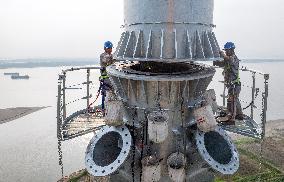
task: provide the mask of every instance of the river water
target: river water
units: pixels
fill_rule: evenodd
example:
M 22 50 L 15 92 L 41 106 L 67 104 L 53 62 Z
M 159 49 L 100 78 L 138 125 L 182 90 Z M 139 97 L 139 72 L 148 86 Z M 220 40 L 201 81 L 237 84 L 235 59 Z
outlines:
M 0 181 L 6 182 L 23 181 L 33 181 L 46 182 L 57 181 L 61 176 L 60 166 L 58 164 L 58 154 L 56 132 L 56 102 L 58 75 L 63 68 L 61 67 L 46 67 L 44 68 L 18 68 L 0 69 L 0 108 L 19 107 L 50 106 L 44 109 L 13 121 L 6 123 L 0 125 Z M 268 120 L 280 119 L 284 118 L 284 91 L 284 70 L 284 61 L 259 61 L 255 62 L 243 62 L 242 65 L 247 67 L 265 72 L 270 73 L 269 88 L 268 113 Z M 64 170 L 64 175 L 67 175 L 77 170 L 84 168 L 84 152 L 92 134 L 89 134 L 84 136 L 62 143 Z M 213 81 L 209 87 L 214 88 L 219 95 L 222 90 L 222 85 L 216 81 L 222 80 L 221 70 L 218 69 Z M 11 80 L 10 77 L 2 75 L 5 72 L 18 72 L 21 74 L 29 74 L 30 80 Z M 85 79 L 82 72 L 74 76 L 69 82 L 79 83 L 81 79 Z M 251 76 L 244 74 L 240 76 L 243 83 L 251 81 Z M 244 88 L 240 97 L 249 98 L 249 91 Z M 79 103 L 72 106 L 74 111 L 85 106 L 84 103 Z M 262 81 L 258 83 L 260 90 L 262 87 Z M 94 78 L 98 76 L 98 72 L 91 77 Z M 96 81 L 94 91 L 96 90 L 97 83 Z M 217 102 L 221 102 L 220 98 Z M 243 106 L 247 105 L 244 102 Z

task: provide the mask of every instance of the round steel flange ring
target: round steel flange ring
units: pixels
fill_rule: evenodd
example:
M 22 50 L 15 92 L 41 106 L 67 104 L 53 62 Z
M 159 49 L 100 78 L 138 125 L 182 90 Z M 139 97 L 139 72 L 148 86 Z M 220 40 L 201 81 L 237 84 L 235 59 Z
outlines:
M 85 165 L 88 172 L 94 176 L 106 176 L 116 171 L 124 162 L 127 158 L 131 149 L 132 141 L 132 137 L 128 129 L 125 125 L 117 127 L 111 126 L 105 126 L 100 129 L 91 140 L 86 150 L 85 161 Z
M 196 135 L 196 144 L 199 152 L 202 158 L 214 169 L 219 172 L 223 174 L 233 174 L 238 170 L 239 166 L 239 155 L 236 148 L 228 134 L 221 128 L 220 127 L 216 127 L 216 129 L 212 131 L 206 133 L 199 130 L 197 130 Z

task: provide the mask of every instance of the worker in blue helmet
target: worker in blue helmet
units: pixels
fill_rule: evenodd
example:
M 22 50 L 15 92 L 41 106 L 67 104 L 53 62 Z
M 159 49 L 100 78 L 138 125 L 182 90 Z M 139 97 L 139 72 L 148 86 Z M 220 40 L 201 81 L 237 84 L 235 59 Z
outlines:
M 235 119 L 243 120 L 243 114 L 239 98 L 239 96 L 241 89 L 241 84 L 239 74 L 239 64 L 240 60 L 238 58 L 235 53 L 235 44 L 232 42 L 227 42 L 224 46 L 224 51 L 226 52 L 220 51 L 220 55 L 223 59 L 223 61 L 214 61 L 214 65 L 220 66 L 224 68 L 223 72 L 225 84 L 228 90 L 227 109 L 227 119 L 228 123 L 230 123 L 234 124 Z
M 114 63 L 113 57 L 112 55 L 112 51 L 113 45 L 110 41 L 106 41 L 104 44 L 104 54 L 103 52 L 100 56 L 100 66 L 103 68 L 105 68 L 110 65 Z
M 111 83 L 107 74 L 106 67 L 114 63 L 116 61 L 113 59 L 112 50 L 113 46 L 112 42 L 108 41 L 107 40 L 104 44 L 104 51 L 100 56 L 101 75 L 100 78 L 100 88 L 102 96 L 102 109 L 103 117 L 105 114 L 105 100 L 107 92 L 112 90 L 112 88 Z

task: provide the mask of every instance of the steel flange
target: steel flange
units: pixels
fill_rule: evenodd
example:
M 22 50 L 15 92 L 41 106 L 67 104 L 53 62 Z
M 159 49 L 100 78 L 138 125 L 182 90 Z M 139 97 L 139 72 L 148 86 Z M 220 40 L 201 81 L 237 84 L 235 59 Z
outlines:
M 124 162 L 127 158 L 131 149 L 132 141 L 132 137 L 128 129 L 125 125 L 117 127 L 111 126 L 105 126 L 99 130 L 96 134 L 91 140 L 87 148 L 85 158 L 85 165 L 88 172 L 94 176 L 106 176 L 116 171 Z
M 202 157 L 211 167 L 217 171 L 221 172 L 223 174 L 233 174 L 238 170 L 239 166 L 239 155 L 236 148 L 231 140 L 229 136 L 222 128 L 218 127 L 216 127 L 216 129 L 212 131 L 206 133 L 199 130 L 196 133 L 196 144 L 199 152 Z

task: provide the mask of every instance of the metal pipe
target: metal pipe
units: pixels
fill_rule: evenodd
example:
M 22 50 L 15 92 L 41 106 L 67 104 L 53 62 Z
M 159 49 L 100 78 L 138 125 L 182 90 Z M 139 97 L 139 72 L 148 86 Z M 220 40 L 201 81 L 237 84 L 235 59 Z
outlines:
M 83 70 L 90 69 L 99 69 L 102 67 L 79 67 L 73 68 L 73 67 L 65 70 L 62 70 L 62 72 L 63 74 L 68 72 L 71 71 Z
M 265 81 L 264 82 L 265 89 L 264 87 L 265 91 L 263 97 L 264 97 L 263 100 L 263 111 L 262 115 L 263 113 L 262 122 L 262 140 L 265 136 L 265 132 L 266 118 L 267 120 L 266 116 L 267 108 L 268 90 L 268 84 L 269 74 L 265 74 L 264 77 Z
M 89 89 L 90 85 L 89 87 L 90 81 L 90 69 L 87 69 L 87 84 L 86 82 L 87 88 L 87 105 L 86 109 L 87 107 L 87 112 L 89 112 L 89 109 L 88 109 L 90 102 L 89 104 L 90 97 L 90 93 Z
M 267 76 L 268 75 L 269 77 L 269 74 L 264 73 L 256 70 L 250 69 L 247 68 L 247 67 L 241 66 L 243 67 L 239 69 L 242 71 L 247 71 L 252 73 L 256 73 L 260 75 Z M 216 66 L 212 66 L 216 69 L 224 69 L 222 67 Z
M 57 137 L 60 141 L 62 139 L 61 128 L 62 121 L 61 120 L 61 113 L 60 115 L 61 111 L 60 107 L 61 103 L 60 105 L 61 101 L 61 82 L 59 82 L 58 84 L 58 88 L 57 103 Z
M 265 75 L 264 76 L 268 74 L 262 72 L 251 69 L 246 68 L 248 67 L 243 67 L 239 70 L 246 71 L 248 71 L 253 73 L 257 73 L 261 75 Z
M 62 87 L 63 95 L 63 107 L 62 105 L 63 109 L 63 120 L 67 119 L 66 118 L 66 111 L 67 113 L 66 108 L 66 95 L 65 91 L 66 87 L 66 71 L 65 73 L 64 71 L 62 80 L 63 88 Z
M 255 104 L 254 106 L 255 94 L 255 83 L 256 85 L 255 80 L 255 72 L 253 72 L 252 75 L 253 84 L 252 89 L 252 95 L 251 110 L 251 116 L 250 114 L 251 119 L 253 119 L 254 109 Z

